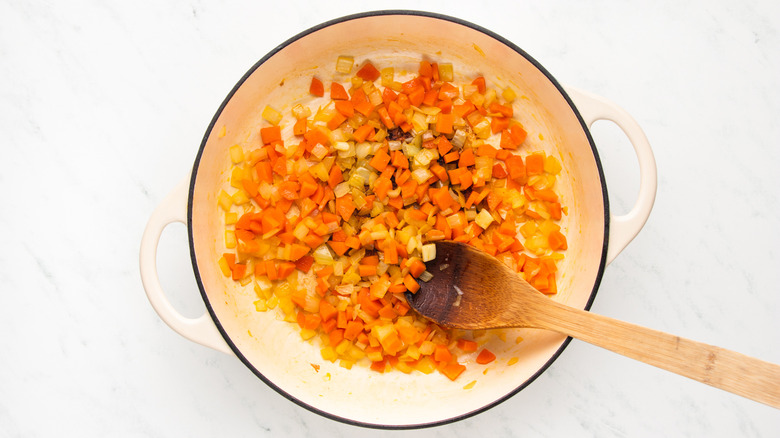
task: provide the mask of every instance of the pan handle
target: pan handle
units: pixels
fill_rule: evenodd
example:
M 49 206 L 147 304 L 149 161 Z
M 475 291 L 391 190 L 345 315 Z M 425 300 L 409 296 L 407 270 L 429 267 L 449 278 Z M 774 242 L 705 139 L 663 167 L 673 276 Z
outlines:
M 610 220 L 609 243 L 607 253 L 607 263 L 611 263 L 620 252 L 630 243 L 643 227 L 649 216 L 654 203 L 657 187 L 657 169 L 653 153 L 648 140 L 638 123 L 624 110 L 612 102 L 598 95 L 566 86 L 566 91 L 574 102 L 589 129 L 596 120 L 608 120 L 618 125 L 628 138 L 634 149 L 639 163 L 640 183 L 638 196 L 634 205 L 627 214 L 618 216 L 610 213 Z
M 167 298 L 160 283 L 157 268 L 157 248 L 163 230 L 170 224 L 176 222 L 187 223 L 187 206 L 189 178 L 184 178 L 167 196 L 158 206 L 152 214 L 143 233 L 140 250 L 140 269 L 142 282 L 148 298 L 152 306 L 163 321 L 177 333 L 194 342 L 227 354 L 234 354 L 217 329 L 209 314 L 205 313 L 197 318 L 187 318 L 180 314 L 174 307 Z

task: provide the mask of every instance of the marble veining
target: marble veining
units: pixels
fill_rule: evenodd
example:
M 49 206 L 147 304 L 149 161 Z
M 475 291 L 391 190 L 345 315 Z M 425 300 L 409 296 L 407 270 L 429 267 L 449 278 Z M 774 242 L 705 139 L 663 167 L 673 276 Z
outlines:
M 204 131 L 224 96 L 255 61 L 291 36 L 331 18 L 373 9 L 420 8 L 466 19 L 505 36 L 538 60 L 562 83 L 602 95 L 624 107 L 645 129 L 657 159 L 659 184 L 655 208 L 644 229 L 606 271 L 592 311 L 780 363 L 780 269 L 780 172 L 780 34 L 780 3 L 771 0 L 691 2 L 517 2 L 414 1 L 280 2 L 153 1 L 132 2 L 84 0 L 70 2 L 0 1 L 0 293 L 0 437 L 95 436 L 412 436 L 464 438 L 478 436 L 641 436 L 779 437 L 779 411 L 574 341 L 548 371 L 520 393 L 491 410 L 455 424 L 408 432 L 367 430 L 326 419 L 297 406 L 266 386 L 235 358 L 189 342 L 170 330 L 154 313 L 145 296 L 138 273 L 138 250 L 142 231 L 153 209 L 190 170 Z M 160 276 L 175 305 L 197 315 L 203 311 L 189 265 L 186 237 L 167 230 L 160 248 Z M 620 153 L 604 160 L 613 205 L 624 212 L 632 203 L 633 155 Z M 614 130 L 594 130 L 604 156 L 628 143 Z

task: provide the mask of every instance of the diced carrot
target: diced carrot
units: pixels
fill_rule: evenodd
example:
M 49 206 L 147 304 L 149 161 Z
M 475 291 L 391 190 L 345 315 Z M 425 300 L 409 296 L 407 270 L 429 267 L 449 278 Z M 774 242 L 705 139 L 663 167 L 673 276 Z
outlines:
M 466 101 L 465 103 L 453 106 L 453 112 L 457 115 L 462 118 L 466 118 L 469 114 L 476 110 L 475 105 L 470 101 Z
M 327 123 L 327 125 L 329 129 L 334 130 L 340 126 L 343 122 L 347 120 L 347 116 L 339 112 L 336 112 Z
M 469 172 L 464 172 L 460 174 L 459 182 L 461 187 L 461 190 L 464 190 L 468 188 L 472 185 L 473 181 L 473 175 Z
M 351 194 L 348 194 L 336 199 L 336 210 L 337 214 L 341 216 L 344 221 L 348 221 L 352 215 L 355 209 L 355 206 Z
M 283 177 L 287 175 L 287 161 L 285 157 L 278 157 L 274 163 L 273 168 L 273 172 Z
M 519 146 L 523 144 L 527 136 L 527 133 L 523 127 L 518 123 L 514 123 L 510 128 L 510 136 L 515 144 Z
M 385 178 L 379 177 L 376 181 L 374 185 L 374 192 L 379 200 L 382 200 L 386 198 L 389 191 L 392 190 L 392 183 L 389 178 Z
M 348 100 L 349 96 L 345 88 L 340 84 L 334 81 L 331 85 L 331 92 L 330 92 L 332 100 Z
M 440 113 L 437 118 L 436 125 L 436 131 L 442 134 L 449 134 L 453 132 L 454 114 L 446 114 Z
M 400 196 L 396 196 L 398 197 L 390 198 L 388 201 L 388 205 L 396 209 L 400 209 L 403 208 L 404 203 L 404 199 Z
M 465 366 L 457 363 L 458 362 L 452 362 L 454 363 L 449 363 L 441 370 L 443 374 L 453 381 L 457 379 L 457 378 L 466 368 Z
M 347 247 L 352 249 L 356 249 L 360 248 L 361 243 L 359 238 L 355 236 L 348 236 L 344 242 Z
M 234 265 L 233 263 L 231 270 L 232 274 L 232 278 L 233 280 L 237 280 L 241 279 L 245 276 L 246 272 L 247 265 L 245 264 L 235 263 Z
M 344 339 L 351 340 L 355 340 L 359 334 L 363 331 L 364 324 L 359 320 L 354 320 L 352 321 L 348 321 L 346 328 L 344 331 Z
M 267 275 L 269 280 L 275 280 L 279 279 L 277 271 L 276 264 L 274 260 L 267 260 L 266 262 L 265 260 L 266 271 L 266 275 Z
M 478 77 L 472 81 L 472 85 L 476 85 L 478 88 L 479 93 L 485 94 L 486 90 L 486 82 L 484 77 Z
M 281 243 L 289 245 L 293 243 L 296 239 L 295 235 L 290 232 L 287 232 L 283 233 L 277 234 L 277 238 L 281 241 Z
M 386 108 L 382 106 L 378 106 L 376 110 L 379 115 L 381 120 L 387 129 L 391 129 L 395 128 L 395 124 L 393 118 L 389 114 Z
M 398 254 L 396 245 L 394 240 L 388 237 L 383 245 L 384 255 L 384 262 L 391 265 L 395 265 L 398 264 Z
M 406 287 L 408 291 L 414 293 L 418 291 L 420 287 L 419 283 L 409 274 L 408 274 L 404 277 L 403 282 L 404 286 Z
M 544 155 L 540 153 L 536 153 L 526 156 L 526 171 L 529 176 L 534 175 L 539 175 L 543 173 L 544 169 Z
M 366 265 L 377 266 L 379 262 L 379 258 L 376 254 L 371 256 L 366 256 L 361 259 L 360 263 L 364 265 Z
M 358 99 L 353 98 L 353 104 L 356 111 L 368 117 L 370 116 L 374 109 L 374 105 L 366 98 L 361 88 L 355 91 L 355 96 L 362 96 L 362 98 Z
M 373 126 L 367 124 L 361 126 L 353 132 L 353 137 L 356 141 L 360 142 L 364 142 L 369 136 L 373 136 L 374 132 Z
M 449 180 L 446 169 L 442 166 L 436 163 L 431 165 L 429 170 L 435 175 L 438 180 L 445 182 Z
M 336 347 L 344 338 L 344 330 L 340 328 L 339 329 L 335 329 L 329 333 L 329 343 L 331 347 Z
M 472 166 L 475 164 L 475 160 L 474 149 L 468 148 L 462 151 L 459 158 L 458 167 L 463 167 Z
M 550 247 L 552 250 L 556 251 L 560 249 L 565 250 L 568 248 L 567 243 L 567 238 L 559 231 L 557 230 L 552 232 L 548 235 L 548 239 Z
M 374 362 L 371 363 L 370 369 L 377 372 L 384 373 L 387 367 L 387 361 L 388 360 L 384 359 L 383 360 Z
M 428 61 L 424 60 L 420 62 L 420 66 L 418 70 L 418 72 L 419 76 L 428 77 L 433 77 L 433 71 L 432 64 Z
M 560 220 L 562 217 L 562 208 L 560 203 L 558 202 L 552 202 L 547 204 L 548 210 L 552 219 L 555 220 Z
M 467 353 L 474 352 L 477 350 L 478 346 L 477 342 L 470 340 L 463 339 L 459 339 L 457 342 L 457 347 L 463 351 Z
M 409 163 L 408 159 L 402 151 L 398 150 L 393 152 L 392 159 L 392 165 L 397 168 L 402 169 L 409 169 Z
M 300 185 L 296 182 L 292 181 L 285 181 L 279 184 L 279 194 L 284 198 L 290 200 L 294 200 L 299 198 L 298 190 L 300 189 Z
M 321 322 L 321 318 L 319 314 L 305 314 L 304 318 L 303 329 L 314 330 L 318 328 Z
M 428 217 L 428 215 L 418 209 L 410 208 L 412 209 L 407 209 L 406 212 L 407 221 L 413 220 L 418 221 L 426 221 Z
M 383 101 L 387 106 L 390 102 L 394 102 L 396 100 L 398 96 L 390 87 L 386 87 L 383 91 L 382 94 Z
M 262 143 L 266 145 L 277 141 L 281 141 L 281 130 L 279 126 L 272 126 L 270 127 L 261 128 L 260 132 Z
M 499 144 L 502 149 L 518 149 L 519 144 L 515 143 L 511 136 L 509 129 L 505 129 L 501 132 Z
M 323 130 L 324 128 L 314 126 L 316 127 L 307 131 L 304 135 L 304 137 L 308 144 L 312 146 L 319 144 L 326 146 L 330 144 L 330 138 L 327 132 Z
M 310 83 L 309 93 L 315 96 L 320 97 L 324 97 L 324 87 L 322 81 L 315 77 L 312 77 L 311 84 Z
M 358 272 L 361 277 L 367 277 L 372 276 L 377 274 L 377 266 L 369 265 L 364 265 L 362 264 L 358 266 Z
M 516 180 L 521 179 L 525 179 L 527 170 L 526 166 L 523 162 L 523 158 L 517 155 L 513 155 L 506 159 L 508 174 L 509 178 Z
M 324 333 L 327 334 L 331 333 L 336 327 L 337 321 L 336 319 L 331 319 L 327 321 L 322 321 L 320 325 Z
M 310 174 L 306 173 L 299 177 L 299 181 L 300 187 L 299 196 L 302 198 L 308 198 L 316 193 L 318 188 L 318 183 Z
M 425 90 L 423 86 L 418 86 L 409 92 L 408 97 L 409 97 L 409 101 L 412 105 L 416 106 L 420 106 L 422 104 L 425 94 Z
M 422 273 L 426 270 L 426 265 L 419 259 L 415 259 L 409 264 L 410 274 L 417 278 L 419 278 Z
M 509 128 L 510 119 L 506 117 L 491 117 L 491 132 L 494 134 L 500 133 Z
M 433 359 L 437 362 L 449 363 L 453 358 L 453 357 L 446 345 L 436 345 L 433 356 Z
M 497 150 L 489 144 L 485 144 L 481 145 L 477 148 L 476 155 L 479 156 L 489 157 L 493 158 L 496 157 Z
M 491 352 L 491 351 L 487 349 L 483 349 L 478 355 L 475 361 L 479 364 L 487 364 L 495 360 L 496 358 L 495 354 Z
M 389 163 L 391 158 L 383 148 L 377 151 L 369 162 L 369 164 L 375 169 L 381 172 L 385 170 L 385 169 Z
M 555 191 L 551 189 L 547 188 L 535 191 L 535 197 L 541 200 L 551 202 L 558 202 L 558 197 Z
M 328 245 L 339 255 L 344 255 L 347 251 L 350 248 L 343 242 L 328 241 Z
M 357 76 L 367 81 L 373 82 L 380 76 L 380 72 L 374 66 L 371 62 L 366 62 L 362 68 L 356 73 L 356 77 Z
M 337 111 L 346 117 L 352 117 L 354 114 L 354 107 L 351 101 L 347 100 L 338 100 L 334 103 Z
M 328 184 L 330 188 L 335 188 L 336 184 L 337 185 L 343 181 L 343 175 L 338 165 L 332 165 L 329 175 Z
M 296 122 L 293 127 L 293 134 L 299 136 L 301 136 L 305 134 L 307 129 L 307 119 L 305 118 L 301 118 L 296 121 Z
M 310 250 L 310 248 L 306 246 L 298 244 L 292 244 L 290 248 L 290 260 L 294 261 L 298 260 L 307 254 Z
M 454 151 L 445 155 L 444 158 L 445 163 L 450 163 L 458 160 L 460 156 L 459 152 L 458 151 Z
M 492 176 L 497 179 L 503 179 L 507 177 L 508 175 L 504 166 L 499 163 L 495 163 L 492 170 Z
M 255 164 L 256 173 L 257 173 L 259 182 L 265 182 L 272 183 L 273 179 L 271 163 L 267 161 L 261 161 Z
M 314 262 L 314 258 L 309 255 L 305 255 L 295 261 L 295 265 L 297 269 L 303 272 L 309 272 Z
M 295 264 L 290 262 L 280 262 L 276 268 L 277 272 L 277 278 L 282 279 L 286 278 L 293 273 L 296 268 Z
M 323 321 L 327 321 L 331 319 L 335 319 L 336 315 L 338 312 L 334 306 L 325 300 L 320 300 L 320 316 Z
M 449 140 L 444 136 L 440 136 L 437 141 L 437 148 L 440 156 L 445 156 L 453 147 Z
M 423 105 L 430 106 L 435 106 L 436 103 L 438 99 L 438 94 L 437 90 L 429 89 L 425 92 L 422 102 Z
M 497 113 L 501 114 L 504 118 L 511 118 L 513 115 L 513 109 L 511 105 L 504 105 L 500 104 L 496 101 L 493 101 L 489 106 L 489 111 L 492 113 Z
M 416 189 L 418 188 L 418 183 L 414 179 L 410 179 L 404 183 L 401 187 L 402 193 L 401 193 L 403 198 L 408 199 L 414 198 Z

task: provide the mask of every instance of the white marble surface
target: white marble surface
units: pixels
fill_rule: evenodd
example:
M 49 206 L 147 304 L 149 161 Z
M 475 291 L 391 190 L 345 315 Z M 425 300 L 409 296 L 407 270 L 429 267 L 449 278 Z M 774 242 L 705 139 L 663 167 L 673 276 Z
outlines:
M 488 412 L 451 425 L 413 432 L 370 431 L 334 422 L 306 411 L 269 389 L 236 359 L 189 342 L 171 331 L 150 308 L 139 279 L 138 250 L 143 227 L 154 207 L 190 171 L 201 137 L 224 95 L 256 60 L 284 40 L 327 19 L 372 9 L 422 8 L 466 19 L 505 36 L 534 56 L 561 82 L 600 94 L 620 104 L 640 122 L 652 143 L 659 168 L 656 206 L 643 232 L 606 271 L 593 311 L 780 363 L 780 198 L 780 3 L 775 1 L 643 2 L 522 2 L 410 1 L 274 2 L 275 11 L 259 2 L 174 1 L 168 2 L 75 1 L 57 2 L 3 0 L 0 4 L 0 287 L 0 436 L 393 436 L 471 437 L 476 436 L 645 436 L 780 437 L 779 411 L 574 341 L 546 373 L 513 398 Z M 203 311 L 190 266 L 184 226 L 171 226 L 162 236 L 159 265 L 163 284 L 183 313 L 194 317 Z M 638 187 L 637 166 L 627 141 L 612 124 L 600 123 L 593 129 L 606 169 L 613 206 L 618 213 L 629 209 Z

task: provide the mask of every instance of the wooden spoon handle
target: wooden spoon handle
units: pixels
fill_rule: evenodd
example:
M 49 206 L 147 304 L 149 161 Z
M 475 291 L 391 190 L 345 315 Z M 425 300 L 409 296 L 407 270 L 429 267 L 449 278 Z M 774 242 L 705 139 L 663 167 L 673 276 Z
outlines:
M 767 362 L 732 351 L 672 335 L 555 303 L 538 314 L 534 325 L 559 332 L 617 353 L 759 402 L 780 409 L 780 365 Z

